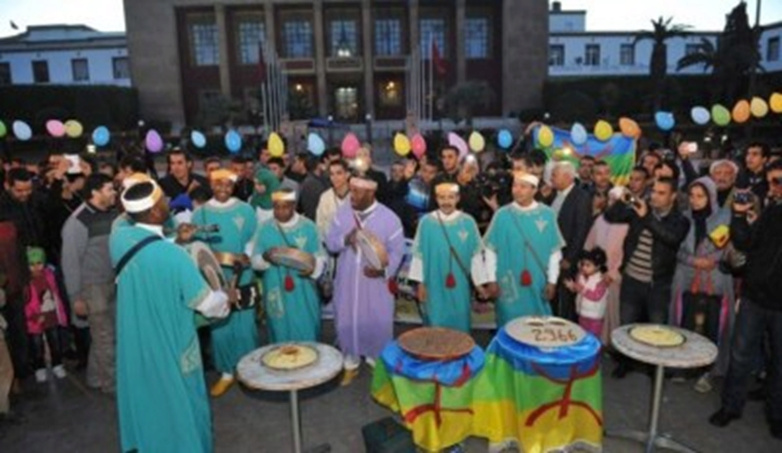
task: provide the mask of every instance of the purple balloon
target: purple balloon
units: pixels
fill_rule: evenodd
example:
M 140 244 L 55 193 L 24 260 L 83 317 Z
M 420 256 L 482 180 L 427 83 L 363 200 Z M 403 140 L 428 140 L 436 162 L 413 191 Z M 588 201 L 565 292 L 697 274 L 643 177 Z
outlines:
M 150 152 L 155 153 L 160 152 L 163 148 L 163 140 L 159 133 L 152 129 L 147 132 L 145 139 L 145 143 L 146 147 Z

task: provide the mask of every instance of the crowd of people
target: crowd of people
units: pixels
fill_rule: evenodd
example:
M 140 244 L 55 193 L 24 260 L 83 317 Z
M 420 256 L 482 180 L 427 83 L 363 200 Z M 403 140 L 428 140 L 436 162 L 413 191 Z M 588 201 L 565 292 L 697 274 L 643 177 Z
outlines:
M 673 379 L 693 379 L 696 391 L 711 392 L 716 377 L 722 378 L 722 406 L 708 421 L 721 427 L 740 417 L 747 398 L 765 399 L 771 435 L 782 439 L 782 227 L 782 162 L 765 143 L 750 143 L 741 151 L 711 162 L 693 157 L 691 143 L 681 142 L 671 150 L 652 144 L 641 149 L 625 186 L 611 183 L 617 178 L 608 162 L 588 155 L 558 162 L 527 145 L 508 153 L 494 152 L 466 156 L 447 144 L 420 158 L 403 158 L 391 165 L 389 176 L 374 164 L 372 146 L 365 145 L 348 161 L 336 147 L 317 157 L 305 153 L 273 158 L 264 145 L 254 157 L 206 158 L 201 173 L 189 153 L 176 148 L 167 153 L 167 173 L 160 178 L 143 158 L 129 153 L 114 165 L 52 152 L 40 165 L 14 160 L 3 163 L 0 225 L 0 353 L 0 424 L 19 421 L 7 399 L 29 375 L 39 382 L 66 376 L 68 368 L 85 368 L 88 387 L 117 396 L 123 451 L 155 449 L 168 443 L 172 431 L 187 451 L 211 451 L 212 433 L 203 362 L 207 361 L 220 375 L 208 392 L 218 398 L 234 386 L 239 358 L 260 346 L 259 317 L 271 343 L 321 340 L 322 306 L 333 302 L 337 342 L 346 358 L 342 385 L 350 385 L 364 360 L 371 366 L 392 337 L 398 274 L 404 266 L 425 324 L 470 332 L 472 309 L 492 303 L 498 328 L 521 315 L 556 315 L 572 320 L 599 338 L 616 363 L 611 373 L 617 379 L 644 368 L 612 351 L 609 332 L 621 325 L 640 322 L 677 325 L 701 333 L 719 346 L 717 362 L 693 376 L 677 372 Z M 199 247 L 208 247 L 223 271 L 206 280 L 192 257 Z M 310 265 L 295 269 L 278 258 L 292 250 L 303 252 Z M 379 256 L 369 256 L 367 242 Z

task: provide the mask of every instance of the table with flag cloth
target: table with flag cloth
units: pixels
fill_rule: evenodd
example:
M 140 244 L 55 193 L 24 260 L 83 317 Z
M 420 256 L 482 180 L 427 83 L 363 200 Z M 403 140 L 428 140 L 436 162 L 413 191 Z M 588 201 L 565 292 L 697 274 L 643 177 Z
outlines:
M 372 388 L 373 397 L 380 403 L 399 413 L 405 424 L 412 432 L 416 445 L 431 452 L 459 443 L 470 436 L 486 438 L 492 446 L 499 448 L 513 442 L 524 452 L 543 452 L 576 446 L 585 451 L 600 451 L 603 437 L 602 392 L 600 369 L 600 341 L 590 334 L 574 345 L 543 349 L 516 341 L 502 328 L 484 353 L 477 345 L 470 354 L 460 359 L 443 362 L 421 361 L 405 353 L 396 342 L 389 343 L 376 365 Z

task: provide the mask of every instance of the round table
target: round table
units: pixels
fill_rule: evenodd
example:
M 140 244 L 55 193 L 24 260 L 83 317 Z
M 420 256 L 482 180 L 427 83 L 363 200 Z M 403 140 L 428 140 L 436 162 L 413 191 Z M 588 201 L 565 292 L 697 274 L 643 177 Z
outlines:
M 253 389 L 271 391 L 288 391 L 290 397 L 293 446 L 294 453 L 302 453 L 302 437 L 298 396 L 298 391 L 322 384 L 336 377 L 341 371 L 343 367 L 343 356 L 338 350 L 331 346 L 319 343 L 309 342 L 296 343 L 317 349 L 318 359 L 312 364 L 298 369 L 287 371 L 271 369 L 261 363 L 261 357 L 269 351 L 282 345 L 274 344 L 262 347 L 244 356 L 237 365 L 237 372 L 239 381 L 246 386 Z M 315 451 L 322 452 L 331 450 L 329 445 L 316 447 Z
M 716 345 L 703 336 L 691 331 L 672 326 L 663 326 L 684 335 L 685 341 L 682 345 L 671 347 L 657 347 L 637 341 L 629 333 L 631 328 L 650 324 L 630 324 L 615 329 L 611 334 L 612 344 L 618 351 L 627 356 L 638 361 L 656 366 L 652 403 L 648 431 L 628 430 L 607 431 L 607 435 L 637 441 L 645 444 L 647 453 L 653 452 L 656 446 L 684 453 L 695 453 L 695 450 L 676 441 L 669 435 L 658 433 L 658 424 L 665 367 L 684 368 L 696 368 L 710 365 L 715 361 L 718 351 Z

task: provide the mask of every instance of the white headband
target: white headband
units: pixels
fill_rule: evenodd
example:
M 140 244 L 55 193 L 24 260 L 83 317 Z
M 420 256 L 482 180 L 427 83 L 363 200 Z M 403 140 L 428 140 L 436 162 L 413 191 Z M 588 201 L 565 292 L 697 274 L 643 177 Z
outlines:
M 525 182 L 531 185 L 536 188 L 538 187 L 539 183 L 539 178 L 534 175 L 530 173 L 520 172 L 514 172 L 514 180 L 517 181 Z
M 352 177 L 350 180 L 350 186 L 359 189 L 376 190 L 378 186 L 377 182 L 373 180 L 360 177 Z
M 272 194 L 272 203 L 281 202 L 296 202 L 296 193 L 293 191 L 277 191 Z
M 153 191 L 148 196 L 138 200 L 128 200 L 126 197 L 128 190 L 124 191 L 121 198 L 122 204 L 126 212 L 131 213 L 138 213 L 146 211 L 150 209 L 162 198 L 163 194 L 158 184 L 151 180 L 147 182 L 153 186 Z

